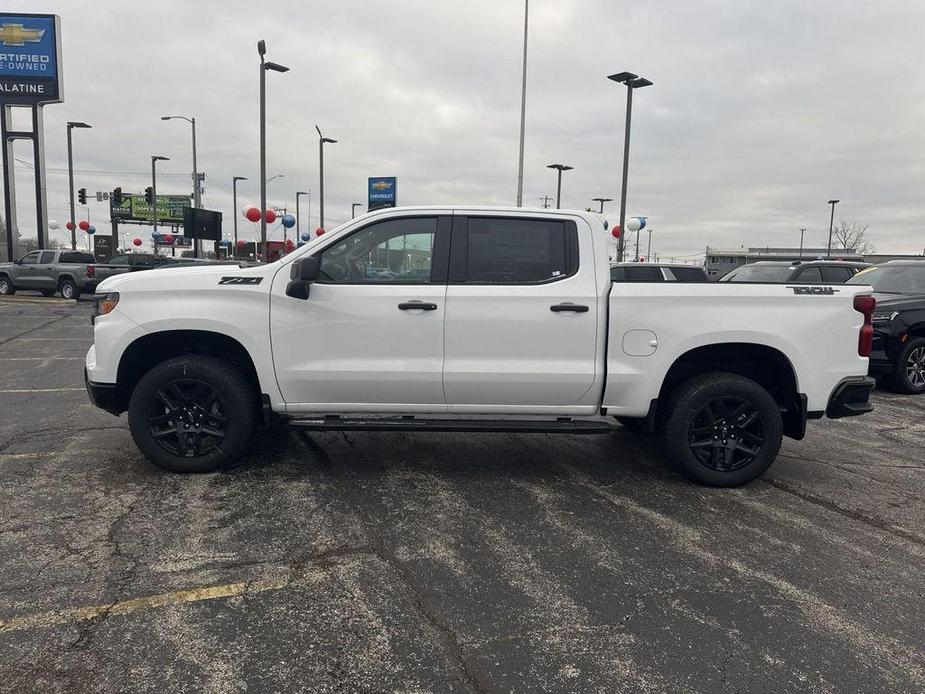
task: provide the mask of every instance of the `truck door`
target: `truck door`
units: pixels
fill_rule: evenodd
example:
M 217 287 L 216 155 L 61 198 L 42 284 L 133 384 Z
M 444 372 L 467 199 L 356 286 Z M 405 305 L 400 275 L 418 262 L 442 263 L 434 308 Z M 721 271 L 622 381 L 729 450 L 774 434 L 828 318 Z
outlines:
M 279 273 L 274 281 L 271 310 L 273 356 L 278 382 L 289 411 L 318 412 L 369 411 L 372 404 L 377 412 L 442 411 L 445 407 L 442 376 L 444 351 L 444 317 L 448 252 L 451 218 L 428 215 L 391 218 L 374 222 L 338 239 L 320 251 L 320 273 L 306 301 L 284 295 L 289 272 Z
M 538 408 L 563 411 L 562 407 L 583 406 L 595 379 L 598 320 L 598 297 L 590 235 L 579 235 L 576 222 L 565 217 L 532 218 L 512 215 L 454 217 L 446 308 L 444 388 L 451 412 L 500 409 L 528 413 Z
M 35 283 L 33 286 L 38 289 L 54 289 L 56 284 L 56 278 L 54 265 L 55 261 L 56 251 L 42 251 L 37 264 L 33 270 Z
M 37 288 L 38 265 L 40 258 L 40 251 L 33 251 L 23 256 L 20 260 L 17 267 L 11 271 L 14 273 L 13 282 L 16 287 L 26 289 L 33 289 Z

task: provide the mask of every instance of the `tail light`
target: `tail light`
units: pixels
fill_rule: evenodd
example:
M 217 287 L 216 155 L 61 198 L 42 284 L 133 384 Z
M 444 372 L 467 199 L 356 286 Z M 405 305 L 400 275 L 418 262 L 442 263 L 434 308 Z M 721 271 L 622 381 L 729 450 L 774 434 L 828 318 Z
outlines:
M 863 357 L 869 357 L 872 350 L 873 336 L 873 329 L 872 318 L 876 305 L 876 301 L 874 297 L 869 295 L 860 295 L 854 297 L 854 309 L 864 315 L 864 322 L 860 330 L 858 345 L 858 354 Z
M 86 277 L 89 278 L 94 278 L 95 276 L 95 267 L 92 265 L 88 265 L 86 269 Z

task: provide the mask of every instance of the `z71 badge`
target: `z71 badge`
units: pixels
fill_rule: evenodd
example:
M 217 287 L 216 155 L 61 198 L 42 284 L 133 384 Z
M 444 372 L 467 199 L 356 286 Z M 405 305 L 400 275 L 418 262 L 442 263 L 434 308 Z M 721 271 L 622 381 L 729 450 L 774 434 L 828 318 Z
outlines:
M 792 286 L 788 285 L 788 288 L 792 289 L 795 295 L 833 295 L 841 291 L 830 286 Z
M 222 276 L 218 283 L 220 285 L 227 285 L 231 284 L 240 285 L 255 285 L 260 284 L 263 278 L 261 277 L 251 277 L 229 276 Z

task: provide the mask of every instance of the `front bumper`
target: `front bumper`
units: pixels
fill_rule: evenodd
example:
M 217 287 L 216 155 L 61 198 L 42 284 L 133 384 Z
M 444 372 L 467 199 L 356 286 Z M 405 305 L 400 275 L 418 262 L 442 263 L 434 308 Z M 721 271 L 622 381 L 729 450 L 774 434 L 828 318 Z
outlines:
M 826 411 L 826 416 L 832 419 L 865 414 L 873 410 L 873 407 L 869 400 L 871 394 L 877 382 L 870 376 L 857 376 L 843 379 L 832 392 Z
M 90 382 L 87 368 L 84 369 L 85 385 L 91 402 L 97 407 L 105 411 L 118 416 L 121 412 L 117 405 L 117 384 L 99 383 Z

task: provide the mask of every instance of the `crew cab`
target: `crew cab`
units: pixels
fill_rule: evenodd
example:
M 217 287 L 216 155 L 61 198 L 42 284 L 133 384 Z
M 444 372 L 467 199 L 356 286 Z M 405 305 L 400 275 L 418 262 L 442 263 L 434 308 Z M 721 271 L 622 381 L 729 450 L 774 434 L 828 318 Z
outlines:
M 870 364 L 870 373 L 882 375 L 892 388 L 900 392 L 914 394 L 925 393 L 925 259 L 919 260 L 894 260 L 864 270 L 849 281 L 849 284 L 869 285 L 873 288 L 877 302 L 877 310 L 873 316 L 873 342 Z
M 94 256 L 87 252 L 50 249 L 40 249 L 28 253 L 13 262 L 0 263 L 0 295 L 12 295 L 18 290 L 34 290 L 49 298 L 59 291 L 64 299 L 78 299 L 81 293 L 94 291 L 100 279 L 97 275 Z
M 92 402 L 115 415 L 127 411 L 132 435 L 140 450 L 155 463 L 174 472 L 212 471 L 242 454 L 256 424 L 276 420 L 309 430 L 611 433 L 610 416 L 640 431 L 661 433 L 669 456 L 693 479 L 708 485 L 733 486 L 755 479 L 775 460 L 783 435 L 802 439 L 808 419 L 868 413 L 874 380 L 867 375 L 874 301 L 867 286 L 832 287 L 659 283 L 611 283 L 608 253 L 612 241 L 603 218 L 593 213 L 541 209 L 458 207 L 454 208 L 397 208 L 369 213 L 315 239 L 272 264 L 246 268 L 215 266 L 178 268 L 116 276 L 101 283 L 92 346 L 86 355 L 86 385 Z

